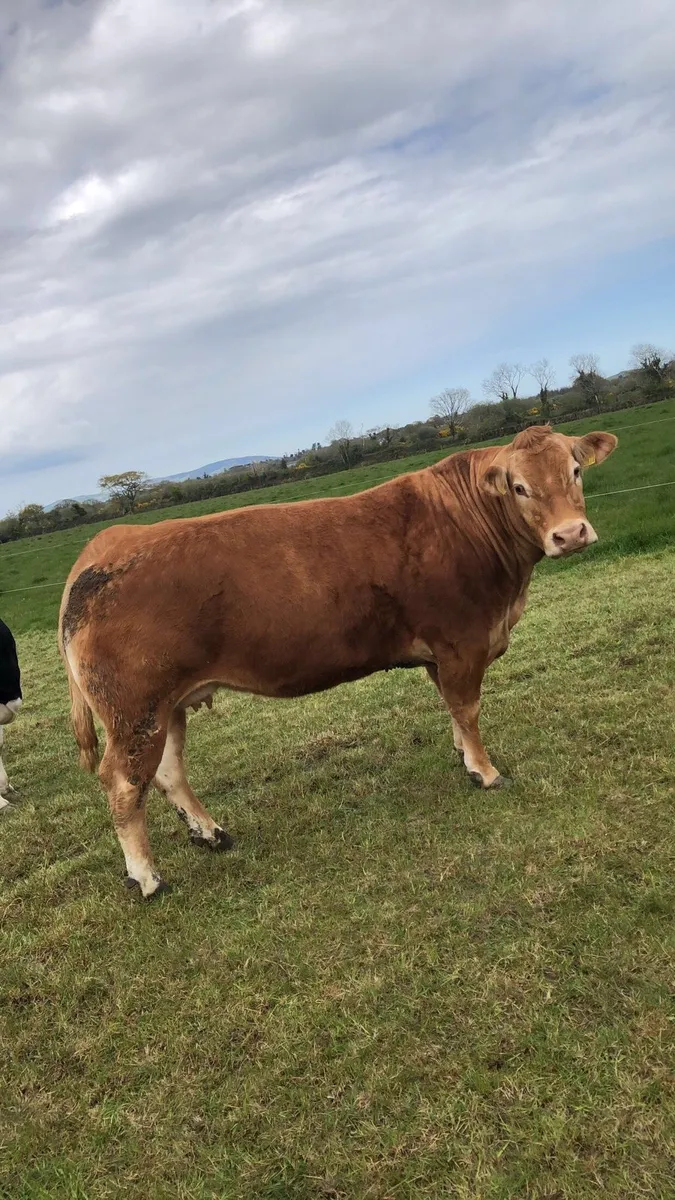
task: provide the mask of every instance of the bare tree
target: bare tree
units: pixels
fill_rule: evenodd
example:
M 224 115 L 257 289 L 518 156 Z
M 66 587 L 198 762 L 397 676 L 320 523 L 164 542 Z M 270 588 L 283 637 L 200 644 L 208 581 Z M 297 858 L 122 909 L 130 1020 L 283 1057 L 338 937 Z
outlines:
M 465 412 L 469 402 L 470 396 L 468 389 L 459 387 L 445 389 L 430 400 L 430 408 L 433 415 L 448 424 L 450 435 L 453 439 L 456 437 L 458 416 Z
M 640 369 L 657 371 L 661 377 L 667 365 L 668 356 L 666 352 L 652 344 L 648 343 L 638 343 L 633 346 L 631 350 L 631 362 L 634 368 Z
M 569 361 L 573 371 L 573 384 L 578 387 L 582 394 L 586 403 L 595 405 L 598 411 L 602 411 L 602 397 L 604 389 L 604 382 L 599 370 L 599 359 L 597 355 L 590 353 L 579 353 L 571 357 Z
M 570 358 L 569 362 L 575 374 L 575 379 L 584 374 L 589 375 L 595 374 L 599 376 L 599 359 L 597 355 L 592 353 L 579 353 L 574 355 Z
M 330 444 L 337 442 L 344 441 L 352 441 L 355 437 L 353 427 L 349 421 L 345 420 L 338 420 L 327 434 L 327 438 Z
M 145 472 L 133 471 L 128 471 L 117 474 L 107 475 L 100 478 L 98 482 L 100 487 L 109 493 L 110 498 L 118 501 L 124 513 L 130 513 L 134 511 L 139 494 L 147 484 L 148 478 Z
M 633 366 L 644 371 L 651 389 L 659 391 L 665 380 L 669 360 L 672 356 L 665 351 L 649 343 L 640 343 L 633 346 L 631 352 L 631 361 Z
M 346 420 L 338 420 L 327 434 L 327 439 L 330 444 L 336 444 L 343 463 L 345 467 L 351 466 L 354 459 L 354 431 L 350 422 Z
M 551 406 L 549 400 L 549 390 L 555 380 L 555 372 L 548 359 L 544 358 L 532 364 L 528 369 L 528 374 L 537 382 L 539 389 L 539 406 L 541 415 L 545 418 L 549 418 L 551 411 Z
M 503 362 L 497 366 L 483 384 L 484 393 L 502 401 L 518 399 L 518 389 L 523 377 L 527 372 L 522 364 L 511 364 Z

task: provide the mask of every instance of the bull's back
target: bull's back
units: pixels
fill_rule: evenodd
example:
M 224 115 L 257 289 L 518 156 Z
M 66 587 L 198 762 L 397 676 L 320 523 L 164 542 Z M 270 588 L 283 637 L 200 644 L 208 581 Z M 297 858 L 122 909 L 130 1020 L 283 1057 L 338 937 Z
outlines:
M 352 567 L 358 571 L 367 563 L 376 570 L 387 567 L 401 542 L 395 500 L 404 478 L 354 496 L 254 506 L 193 518 L 169 519 L 150 525 L 116 525 L 101 531 L 83 548 L 68 577 L 69 588 L 84 570 L 125 574 L 136 562 L 154 577 L 186 577 L 198 565 L 204 582 L 218 576 L 225 564 L 236 564 L 239 581 L 259 586 L 261 572 L 274 579 L 275 573 L 302 583 L 303 576 L 314 583 L 334 572 L 338 579 Z

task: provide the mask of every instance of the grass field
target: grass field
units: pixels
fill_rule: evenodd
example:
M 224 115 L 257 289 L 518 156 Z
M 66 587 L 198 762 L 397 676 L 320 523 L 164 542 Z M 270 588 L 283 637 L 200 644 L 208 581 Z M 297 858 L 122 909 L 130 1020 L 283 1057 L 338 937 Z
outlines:
M 0 821 L 0 1196 L 9 1200 L 106 1200 L 124 1196 L 175 1200 L 369 1200 L 651 1197 L 675 1196 L 675 884 L 674 841 L 675 487 L 600 498 L 599 493 L 675 479 L 675 404 L 585 423 L 619 431 L 621 449 L 587 478 L 588 509 L 602 542 L 572 564 L 543 564 L 508 654 L 488 672 L 482 727 L 493 760 L 517 781 L 509 791 L 479 793 L 453 755 L 447 717 L 422 672 L 395 672 L 288 704 L 220 694 L 213 709 L 190 718 L 188 765 L 196 790 L 239 840 L 232 855 L 213 856 L 192 848 L 159 796 L 149 805 L 154 850 L 175 893 L 146 906 L 122 889 L 123 862 L 97 782 L 78 771 L 53 633 L 58 594 L 39 589 L 34 576 L 62 579 L 89 530 L 43 539 L 33 560 L 27 542 L 0 548 L 1 614 L 20 634 L 26 701 L 22 717 L 6 736 L 5 762 L 24 799 Z M 299 485 L 298 494 L 373 485 L 406 463 Z M 285 488 L 238 498 L 249 502 L 293 496 Z

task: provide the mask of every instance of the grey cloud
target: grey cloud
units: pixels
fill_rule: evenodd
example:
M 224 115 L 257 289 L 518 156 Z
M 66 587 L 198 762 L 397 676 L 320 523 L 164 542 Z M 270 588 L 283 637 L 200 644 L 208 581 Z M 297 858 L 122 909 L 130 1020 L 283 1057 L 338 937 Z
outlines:
M 0 455 L 0 478 L 15 475 L 22 476 L 45 471 L 64 466 L 71 466 L 86 459 L 88 453 L 82 448 L 73 447 L 66 450 L 52 452 L 48 451 L 35 455 Z
M 329 415 L 323 408 L 366 391 L 440 353 L 464 345 L 510 304 L 544 271 L 672 234 L 675 224 L 672 140 L 675 20 L 664 0 L 646 0 L 639 10 L 605 1 L 547 6 L 533 0 L 416 0 L 286 0 L 222 0 L 87 0 L 81 4 L 6 0 L 0 30 L 0 104 L 9 117 L 0 148 L 0 208 L 3 289 L 0 296 L 0 453 L 40 455 L 54 444 L 90 449 L 90 468 L 77 477 L 84 492 L 102 469 L 127 466 L 130 451 L 154 474 L 182 467 L 186 436 L 198 461 L 215 427 L 228 453 L 275 450 L 316 413 L 318 438 Z

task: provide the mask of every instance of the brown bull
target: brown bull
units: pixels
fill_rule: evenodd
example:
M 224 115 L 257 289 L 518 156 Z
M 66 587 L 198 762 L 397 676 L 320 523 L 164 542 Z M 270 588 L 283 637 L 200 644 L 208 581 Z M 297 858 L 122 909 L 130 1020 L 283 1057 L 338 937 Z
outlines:
M 232 844 L 189 788 L 182 760 L 187 708 L 209 702 L 219 686 L 271 697 L 295 697 L 325 689 L 394 666 L 425 667 L 450 710 L 455 744 L 473 781 L 486 789 L 505 782 L 486 754 L 478 729 L 481 684 L 487 666 L 507 648 L 510 631 L 523 613 L 534 564 L 544 556 L 561 558 L 598 540 L 585 515 L 580 468 L 608 457 L 618 442 L 614 435 L 597 431 L 576 439 L 536 426 L 521 433 L 507 446 L 458 453 L 437 464 L 351 497 L 262 506 L 147 526 L 117 526 L 99 533 L 82 552 L 67 581 L 60 614 L 60 643 L 69 678 L 73 723 L 82 766 L 94 771 L 98 758 L 93 712 L 104 725 L 108 741 L 99 771 L 125 858 L 129 880 L 148 898 L 164 887 L 152 861 L 146 825 L 145 797 L 153 781 L 186 821 L 193 841 L 220 849 Z

